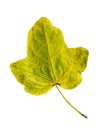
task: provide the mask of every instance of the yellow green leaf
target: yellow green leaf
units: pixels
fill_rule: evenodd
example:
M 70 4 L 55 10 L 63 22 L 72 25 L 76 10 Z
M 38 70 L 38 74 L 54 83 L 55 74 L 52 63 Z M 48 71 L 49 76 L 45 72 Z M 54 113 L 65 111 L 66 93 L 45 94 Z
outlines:
M 28 34 L 27 47 L 27 57 L 21 60 L 15 62 L 10 65 L 11 70 L 15 76 L 18 81 L 25 86 L 25 90 L 30 93 L 35 95 L 39 95 L 43 94 L 47 92 L 55 85 L 60 85 L 62 88 L 67 89 L 72 89 L 76 87 L 82 80 L 81 76 L 81 72 L 83 72 L 87 64 L 88 54 L 88 50 L 84 48 L 80 47 L 76 48 L 68 48 L 66 44 L 65 43 L 63 35 L 60 29 L 53 26 L 50 21 L 47 18 L 43 17 L 42 18 L 38 20 L 30 30 Z

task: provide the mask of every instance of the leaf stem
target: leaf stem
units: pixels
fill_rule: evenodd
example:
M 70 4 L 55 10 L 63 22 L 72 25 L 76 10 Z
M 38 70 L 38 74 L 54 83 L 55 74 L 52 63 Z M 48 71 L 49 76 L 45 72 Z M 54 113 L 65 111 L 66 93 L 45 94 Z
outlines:
M 87 118 L 87 116 L 82 113 L 77 109 L 67 100 L 58 87 L 56 83 L 56 87 L 59 92 L 64 99 L 67 103 L 68 104 L 78 113 L 85 118 Z

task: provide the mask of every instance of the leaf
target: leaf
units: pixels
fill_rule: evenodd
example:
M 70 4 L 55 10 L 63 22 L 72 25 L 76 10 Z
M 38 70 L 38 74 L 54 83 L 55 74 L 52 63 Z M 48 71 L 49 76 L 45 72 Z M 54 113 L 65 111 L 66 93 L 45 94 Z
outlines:
M 78 84 L 80 84 L 82 80 L 81 76 L 81 72 L 83 72 L 87 64 L 88 54 L 88 50 L 84 48 L 80 47 L 76 48 L 68 48 L 66 44 L 65 43 L 64 38 L 62 33 L 59 28 L 54 27 L 48 19 L 44 17 L 40 18 L 30 30 L 28 34 L 27 49 L 27 56 L 26 58 L 13 63 L 10 66 L 11 70 L 15 76 L 18 81 L 25 86 L 25 90 L 30 93 L 36 95 L 40 95 L 46 93 L 55 85 L 60 85 L 62 88 L 67 89 L 71 89 L 75 88 Z

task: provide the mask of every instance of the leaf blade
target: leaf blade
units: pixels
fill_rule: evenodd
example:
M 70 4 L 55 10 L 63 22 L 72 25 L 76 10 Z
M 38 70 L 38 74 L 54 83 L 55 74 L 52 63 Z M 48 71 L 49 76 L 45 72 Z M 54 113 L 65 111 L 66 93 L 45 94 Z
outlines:
M 30 91 L 28 92 L 35 94 L 35 95 L 39 93 L 39 95 L 45 93 L 43 92 L 41 93 L 40 89 L 43 89 L 48 91 L 49 90 L 53 87 L 53 85 L 57 83 L 58 84 L 62 87 L 66 89 L 70 89 L 74 88 L 79 84 L 80 84 L 82 80 L 81 76 L 81 72 L 83 72 L 87 64 L 88 55 L 88 51 L 84 48 L 68 48 L 65 43 L 63 35 L 60 29 L 54 27 L 48 19 L 44 17 L 40 18 L 30 30 L 28 34 L 27 49 L 27 57 L 23 60 L 18 61 L 14 63 L 12 63 L 10 67 L 12 72 L 13 72 L 17 80 L 24 85 L 26 90 L 29 91 L 26 87 L 30 86 L 27 84 L 30 84 L 33 92 L 35 88 L 35 93 Z M 30 78 L 33 81 L 37 80 L 38 81 L 31 84 L 31 80 L 27 80 Z M 37 88 L 39 89 L 38 93 L 36 89 Z M 39 87 L 39 84 L 43 84 L 41 85 Z M 45 89 L 43 88 L 45 84 Z M 19 69 L 16 67 L 19 66 Z

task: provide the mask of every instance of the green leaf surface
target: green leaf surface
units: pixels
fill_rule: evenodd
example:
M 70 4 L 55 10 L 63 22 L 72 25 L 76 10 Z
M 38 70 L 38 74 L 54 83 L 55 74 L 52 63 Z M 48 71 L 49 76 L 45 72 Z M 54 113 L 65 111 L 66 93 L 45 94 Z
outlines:
M 40 95 L 45 93 L 49 91 L 53 86 L 57 84 L 66 89 L 72 89 L 82 82 L 81 72 L 83 72 L 87 64 L 88 54 L 88 50 L 84 48 L 80 47 L 76 48 L 68 48 L 66 44 L 65 43 L 63 35 L 60 29 L 54 27 L 48 19 L 44 17 L 42 17 L 42 18 L 38 20 L 30 30 L 28 34 L 27 47 L 27 56 L 26 58 L 13 63 L 10 66 L 11 70 L 15 76 L 18 81 L 25 86 L 25 90 L 30 93 L 36 95 Z

